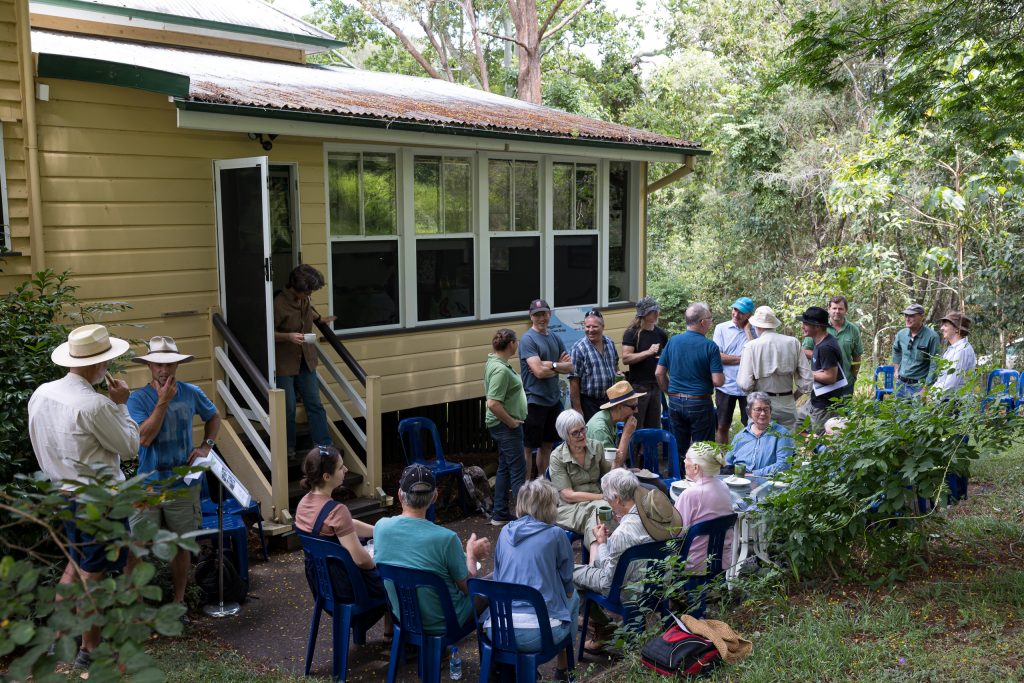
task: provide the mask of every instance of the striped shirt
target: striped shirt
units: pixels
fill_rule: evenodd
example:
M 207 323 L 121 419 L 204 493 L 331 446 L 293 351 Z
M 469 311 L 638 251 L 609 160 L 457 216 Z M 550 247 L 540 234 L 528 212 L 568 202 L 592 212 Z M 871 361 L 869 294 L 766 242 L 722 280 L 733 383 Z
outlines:
M 600 354 L 587 337 L 582 338 L 574 344 L 570 351 L 570 355 L 574 369 L 568 377 L 578 379 L 580 383 L 580 390 L 582 395 L 594 398 L 605 399 L 607 389 L 615 383 L 615 378 L 618 372 L 618 363 L 619 357 L 613 341 L 608 336 L 603 336 L 604 352 Z

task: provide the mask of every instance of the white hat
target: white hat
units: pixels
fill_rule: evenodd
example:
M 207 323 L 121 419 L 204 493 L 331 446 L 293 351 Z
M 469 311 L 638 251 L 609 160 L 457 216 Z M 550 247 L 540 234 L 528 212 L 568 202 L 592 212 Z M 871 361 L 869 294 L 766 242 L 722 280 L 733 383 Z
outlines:
M 94 324 L 77 327 L 68 334 L 68 341 L 57 347 L 51 354 L 51 361 L 61 367 L 84 367 L 108 361 L 123 355 L 129 349 L 129 343 L 124 340 L 110 336 L 104 325 Z
M 776 316 L 772 308 L 768 306 L 759 306 L 749 320 L 749 322 L 752 326 L 763 329 L 774 329 L 780 326 L 781 322 Z
M 133 358 L 133 361 L 139 363 L 155 363 L 159 364 L 182 363 L 193 360 L 194 356 L 188 355 L 180 354 L 173 338 L 165 336 L 154 336 L 149 343 L 149 354 Z

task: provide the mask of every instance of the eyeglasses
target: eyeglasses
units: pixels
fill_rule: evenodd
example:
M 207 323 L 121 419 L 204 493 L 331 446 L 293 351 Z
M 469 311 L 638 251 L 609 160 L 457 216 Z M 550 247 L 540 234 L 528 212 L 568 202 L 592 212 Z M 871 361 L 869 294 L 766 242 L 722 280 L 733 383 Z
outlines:
M 749 412 L 754 413 L 771 413 L 771 407 L 753 407 L 749 409 Z
M 587 432 L 586 426 L 573 430 L 572 429 L 569 433 L 570 436 L 574 438 L 579 438 L 585 436 Z

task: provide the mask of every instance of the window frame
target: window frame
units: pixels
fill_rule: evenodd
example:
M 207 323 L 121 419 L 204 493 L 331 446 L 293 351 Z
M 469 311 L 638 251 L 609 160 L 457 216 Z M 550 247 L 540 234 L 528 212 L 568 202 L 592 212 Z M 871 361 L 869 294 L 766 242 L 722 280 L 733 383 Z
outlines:
M 548 195 L 546 225 L 550 226 L 548 242 L 547 256 L 544 260 L 543 276 L 546 284 L 541 290 L 549 296 L 545 298 L 553 308 L 558 308 L 559 304 L 555 295 L 554 272 L 554 251 L 555 239 L 560 236 L 566 237 L 592 235 L 597 237 L 597 301 L 570 307 L 575 308 L 592 306 L 597 307 L 607 306 L 608 256 L 607 252 L 608 236 L 608 160 L 583 157 L 561 156 L 547 156 L 546 161 L 548 182 L 544 184 Z M 553 226 L 554 200 L 554 163 L 586 164 L 595 166 L 595 228 L 588 230 L 569 229 L 565 230 L 555 230 Z

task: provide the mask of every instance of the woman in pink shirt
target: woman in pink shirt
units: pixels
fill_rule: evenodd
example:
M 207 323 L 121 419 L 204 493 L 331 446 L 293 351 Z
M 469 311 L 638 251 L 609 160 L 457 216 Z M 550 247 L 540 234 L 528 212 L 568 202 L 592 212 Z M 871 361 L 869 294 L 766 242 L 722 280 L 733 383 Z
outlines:
M 724 463 L 724 457 L 715 446 L 706 442 L 697 442 L 690 447 L 685 456 L 684 463 L 685 478 L 692 483 L 679 497 L 675 506 L 682 518 L 683 536 L 688 528 L 697 523 L 733 513 L 730 494 L 727 485 L 716 477 Z M 694 540 L 688 555 L 686 569 L 691 571 L 703 569 L 707 556 L 708 537 L 703 536 Z M 724 549 L 723 568 L 727 568 L 731 561 L 731 547 L 733 530 L 727 532 Z

